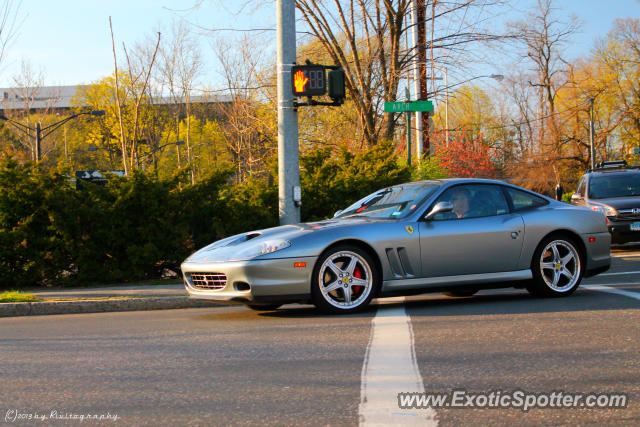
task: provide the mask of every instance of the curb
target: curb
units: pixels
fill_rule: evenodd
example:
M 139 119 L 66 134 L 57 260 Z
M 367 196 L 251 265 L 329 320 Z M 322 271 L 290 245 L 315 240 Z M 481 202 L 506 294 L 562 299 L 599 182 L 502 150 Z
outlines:
M 71 314 L 86 313 L 134 311 L 210 307 L 221 306 L 219 304 L 203 300 L 191 299 L 187 296 L 175 296 L 171 297 L 157 297 L 129 298 L 105 300 L 56 301 L 44 302 L 34 302 L 4 303 L 0 304 L 0 317 L 8 317 L 38 315 Z

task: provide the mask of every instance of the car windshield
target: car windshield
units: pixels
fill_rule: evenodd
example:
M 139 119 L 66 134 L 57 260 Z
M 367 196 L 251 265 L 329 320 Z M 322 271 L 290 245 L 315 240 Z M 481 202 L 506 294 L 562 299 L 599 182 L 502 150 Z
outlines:
M 625 173 L 622 174 L 595 176 L 591 178 L 589 186 L 589 198 L 594 199 L 601 199 L 621 197 L 625 197 L 640 196 L 640 173 Z
M 416 208 L 441 185 L 437 183 L 411 183 L 392 187 L 381 190 L 367 196 L 348 207 L 335 216 L 337 218 L 360 216 L 391 219 L 400 219 L 414 212 Z

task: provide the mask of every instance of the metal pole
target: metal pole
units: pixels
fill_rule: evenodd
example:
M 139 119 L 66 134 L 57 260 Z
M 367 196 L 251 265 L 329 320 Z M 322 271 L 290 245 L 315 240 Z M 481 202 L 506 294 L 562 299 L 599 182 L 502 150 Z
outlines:
M 425 0 L 417 0 L 417 10 L 418 50 L 420 93 L 415 97 L 419 100 L 427 100 L 428 93 L 427 90 L 427 77 L 426 34 L 426 13 Z M 422 146 L 423 156 L 430 156 L 429 125 L 429 112 L 420 112 L 418 113 L 422 118 L 422 138 L 415 143 Z
M 419 39 L 418 28 L 418 4 L 419 0 L 412 0 L 411 7 L 412 42 L 413 46 L 412 51 L 413 73 L 413 90 L 416 95 L 416 99 L 420 99 L 420 62 L 418 52 Z M 415 112 L 416 144 L 416 156 L 419 162 L 422 158 L 423 154 L 423 147 L 422 143 L 423 139 L 423 118 L 420 112 Z
M 445 84 L 445 124 L 446 128 L 445 132 L 446 140 L 446 144 L 445 144 L 448 148 L 449 142 L 449 118 L 448 114 L 449 112 L 448 105 L 449 97 L 447 73 L 447 69 L 445 66 L 444 70 Z
M 411 125 L 411 113 L 406 111 L 405 116 L 406 124 L 407 156 L 407 163 L 410 167 L 412 162 L 411 154 L 412 156 Z M 405 89 L 406 99 L 407 102 L 410 102 L 410 91 L 408 85 Z
M 66 123 L 63 128 L 64 132 L 64 144 L 65 158 L 65 162 L 68 162 L 68 154 L 67 135 L 67 130 Z
M 594 127 L 594 98 L 589 98 L 590 106 L 590 158 L 591 170 L 595 169 L 595 147 L 594 140 L 595 136 Z
M 39 162 L 41 158 L 41 142 L 42 138 L 41 133 L 41 123 L 37 121 L 36 126 L 35 147 L 35 162 Z
M 300 183 L 297 112 L 292 104 L 294 99 L 291 86 L 291 68 L 296 60 L 295 5 L 295 0 L 277 0 L 277 70 L 278 124 L 278 164 L 279 186 L 279 217 L 281 225 L 300 223 L 300 212 L 299 203 L 294 202 L 294 187 L 299 191 Z

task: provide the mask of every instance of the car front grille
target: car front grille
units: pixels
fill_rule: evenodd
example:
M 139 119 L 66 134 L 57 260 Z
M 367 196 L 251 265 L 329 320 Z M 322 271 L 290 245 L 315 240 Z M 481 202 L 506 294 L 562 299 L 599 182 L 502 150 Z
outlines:
M 640 210 L 639 208 L 635 208 L 633 209 L 622 209 L 618 210 L 618 218 L 623 219 L 639 219 L 640 217 Z
M 217 290 L 222 289 L 226 286 L 227 278 L 225 274 L 221 273 L 190 273 L 191 282 L 195 288 L 204 289 L 210 289 Z

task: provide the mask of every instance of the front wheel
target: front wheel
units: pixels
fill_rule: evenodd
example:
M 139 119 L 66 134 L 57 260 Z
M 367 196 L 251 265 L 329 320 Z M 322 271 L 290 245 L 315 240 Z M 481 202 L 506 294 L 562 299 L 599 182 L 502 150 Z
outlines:
M 543 297 L 557 297 L 570 295 L 577 289 L 582 278 L 584 268 L 580 253 L 573 239 L 563 236 L 551 236 L 541 242 L 534 254 L 532 265 L 533 279 L 526 289 L 533 295 Z
M 345 245 L 333 248 L 321 256 L 317 262 L 313 272 L 312 281 L 312 298 L 315 305 L 322 311 L 341 314 L 355 312 L 367 306 L 378 290 L 380 283 L 380 275 L 371 256 L 363 250 L 355 246 Z

